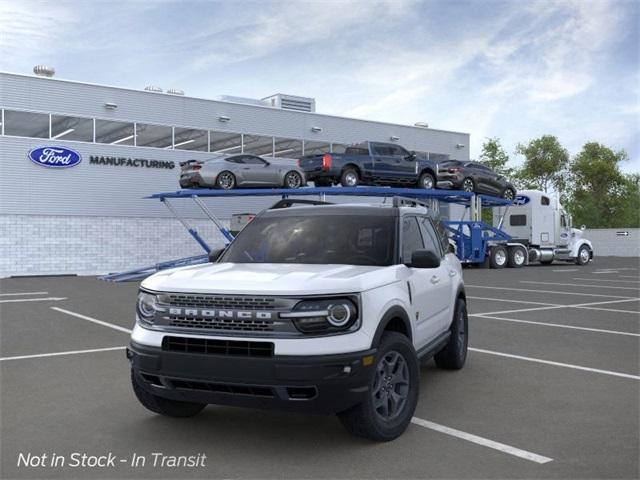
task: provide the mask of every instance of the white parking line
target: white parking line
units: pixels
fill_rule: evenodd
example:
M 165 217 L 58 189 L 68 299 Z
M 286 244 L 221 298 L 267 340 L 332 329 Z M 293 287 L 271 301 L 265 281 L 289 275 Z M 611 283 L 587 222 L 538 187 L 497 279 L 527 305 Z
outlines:
M 132 330 L 116 325 L 106 322 L 90 317 L 57 307 L 49 307 L 53 310 L 85 320 L 93 323 L 120 331 L 131 334 Z
M 469 314 L 469 317 L 483 318 L 488 319 L 517 323 L 537 325 L 551 327 L 562 328 L 586 331 L 600 333 L 605 333 L 628 336 L 640 337 L 639 333 L 626 332 L 603 329 L 592 328 L 561 324 L 540 322 L 525 320 L 505 318 L 481 314 Z
M 467 299 L 485 300 L 490 301 L 505 302 L 512 303 L 527 304 L 547 306 L 561 306 L 557 304 L 538 302 L 518 300 L 503 299 L 499 298 L 482 297 L 470 296 L 466 296 Z
M 640 380 L 640 376 L 618 372 L 592 368 L 583 366 L 552 361 L 531 357 L 527 357 L 523 356 L 488 350 L 469 347 L 468 350 L 481 353 L 532 362 L 572 369 L 613 376 L 632 379 L 635 380 Z
M 47 295 L 50 293 L 48 292 L 22 292 L 18 293 L 1 293 L 0 296 L 15 296 L 34 295 Z
M 433 422 L 414 417 L 410 420 L 413 424 L 449 435 L 489 448 L 540 464 L 544 464 L 553 461 L 553 459 L 514 447 L 479 436 L 455 429 Z
M 120 350 L 127 348 L 121 345 L 120 347 L 112 347 L 93 349 L 80 350 L 59 352 L 42 354 L 25 355 L 21 356 L 4 357 L 0 358 L 0 361 L 6 361 L 27 359 L 48 357 L 81 354 L 107 351 Z
M 571 272 L 578 271 L 581 269 L 556 269 L 551 271 L 555 272 Z
M 564 295 L 580 296 L 597 297 L 614 298 L 623 299 L 636 299 L 636 297 L 632 297 L 615 295 L 608 295 L 591 293 L 573 292 L 569 292 L 532 289 L 517 288 L 507 287 L 487 286 L 483 285 L 472 285 L 466 284 L 465 287 L 470 288 L 479 288 L 500 290 L 515 291 L 531 293 L 544 293 Z
M 620 275 L 619 277 L 622 278 L 631 278 L 636 279 L 640 277 L 636 276 L 638 275 L 634 276 Z
M 575 280 L 592 281 L 606 282 L 621 283 L 640 283 L 640 281 L 636 280 L 622 280 L 604 279 L 600 278 L 594 279 L 590 278 L 574 277 L 571 279 Z
M 6 299 L 0 300 L 0 303 L 16 303 L 26 302 L 49 301 L 59 301 L 68 299 L 65 297 L 46 297 L 48 298 L 44 298 L 22 299 Z
M 501 314 L 512 313 L 527 312 L 540 311 L 557 309 L 568 308 L 568 305 L 557 305 L 553 306 L 549 306 L 531 308 L 497 311 L 489 312 L 485 312 L 474 314 L 477 315 L 486 315 Z
M 607 304 L 628 302 L 640 300 L 640 298 L 628 298 L 628 299 L 593 302 L 577 304 L 562 305 L 552 304 L 546 304 L 547 306 L 531 308 L 518 309 L 497 311 L 476 313 L 475 315 L 489 315 L 511 313 L 528 312 L 550 310 L 554 309 L 571 308 L 585 309 L 624 313 L 631 313 L 636 314 L 640 312 L 628 310 L 623 310 L 595 307 L 595 305 L 603 305 Z
M 606 288 L 615 289 L 632 290 L 636 291 L 640 290 L 640 286 L 638 287 L 627 287 L 607 285 L 593 285 L 587 284 L 565 283 L 548 282 L 536 281 L 520 281 L 520 283 L 531 284 L 552 285 L 567 286 L 571 286 L 593 288 Z

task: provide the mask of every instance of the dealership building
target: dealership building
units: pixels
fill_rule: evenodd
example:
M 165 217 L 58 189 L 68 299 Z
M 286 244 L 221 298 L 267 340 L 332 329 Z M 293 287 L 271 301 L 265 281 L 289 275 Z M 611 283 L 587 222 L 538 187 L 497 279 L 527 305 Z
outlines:
M 432 159 L 469 159 L 469 134 L 432 129 L 423 124 L 410 126 L 339 117 L 316 113 L 314 99 L 281 94 L 258 100 L 226 96 L 214 100 L 190 97 L 177 89 L 164 92 L 156 87 L 135 90 L 51 78 L 52 70 L 36 67 L 37 76 L 0 73 L 0 277 L 26 275 L 69 274 L 97 274 L 120 271 L 204 252 L 160 201 L 143 198 L 154 193 L 177 190 L 181 162 L 191 159 L 204 160 L 217 153 L 246 153 L 295 159 L 304 155 L 327 152 L 343 152 L 346 146 L 366 140 L 397 143 L 408 149 L 428 153 Z M 228 221 L 232 213 L 255 213 L 276 201 L 275 197 L 207 199 L 207 206 L 218 218 Z M 216 228 L 191 201 L 175 202 L 175 207 L 211 245 L 223 242 Z M 33 152 L 51 152 L 55 149 L 77 153 L 68 168 L 48 168 L 32 160 Z

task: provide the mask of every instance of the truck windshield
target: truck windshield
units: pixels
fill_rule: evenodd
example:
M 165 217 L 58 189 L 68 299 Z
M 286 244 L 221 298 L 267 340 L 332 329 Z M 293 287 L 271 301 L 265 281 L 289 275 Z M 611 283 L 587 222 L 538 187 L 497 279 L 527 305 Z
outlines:
M 390 216 L 340 215 L 305 216 L 259 217 L 249 223 L 232 243 L 219 261 L 235 263 L 280 263 L 365 265 L 386 266 L 394 264 L 396 218 Z

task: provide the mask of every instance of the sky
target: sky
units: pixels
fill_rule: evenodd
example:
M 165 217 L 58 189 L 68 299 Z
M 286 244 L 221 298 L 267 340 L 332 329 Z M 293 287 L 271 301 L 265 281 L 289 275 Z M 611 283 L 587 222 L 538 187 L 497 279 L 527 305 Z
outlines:
M 207 98 L 227 95 L 262 98 L 277 92 L 316 98 L 317 112 L 401 124 L 428 123 L 431 128 L 471 133 L 471 157 L 478 157 L 485 138 L 498 137 L 516 165 L 523 160 L 514 153 L 516 145 L 547 133 L 555 136 L 575 156 L 585 142 L 596 141 L 629 154 L 629 160 L 622 165 L 624 171 L 640 173 L 640 2 L 635 0 L 513 1 L 478 0 L 472 1 L 359 0 L 347 1 L 117 1 L 85 0 L 65 1 L 0 0 L 0 71 L 30 74 L 35 64 L 53 65 L 59 78 L 139 89 L 149 84 L 185 90 L 186 95 Z

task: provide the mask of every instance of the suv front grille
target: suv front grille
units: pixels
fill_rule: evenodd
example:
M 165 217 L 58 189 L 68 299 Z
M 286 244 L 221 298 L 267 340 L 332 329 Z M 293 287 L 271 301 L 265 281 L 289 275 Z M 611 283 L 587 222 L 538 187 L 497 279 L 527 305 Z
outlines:
M 227 319 L 194 317 L 174 316 L 168 316 L 170 321 L 169 325 L 177 327 L 229 331 L 262 332 L 269 332 L 273 331 L 273 321 L 269 320 Z
M 213 339 L 166 336 L 163 340 L 162 345 L 163 350 L 168 351 L 214 355 L 254 357 L 273 357 L 274 343 L 270 342 L 237 341 Z
M 263 310 L 273 310 L 278 308 L 275 298 L 265 297 L 256 297 L 236 296 L 214 295 L 184 294 L 168 294 L 168 303 L 170 306 L 183 307 L 197 307 L 211 309 L 240 309 Z

